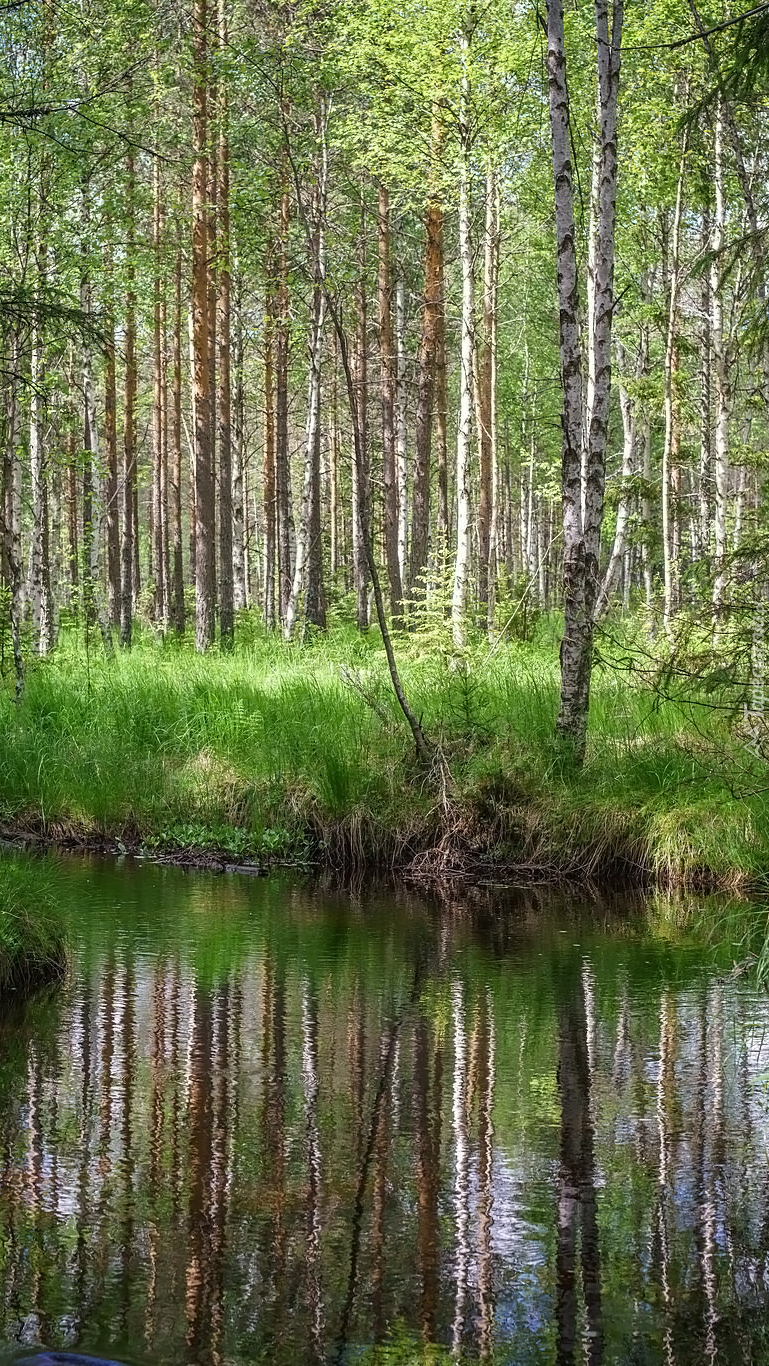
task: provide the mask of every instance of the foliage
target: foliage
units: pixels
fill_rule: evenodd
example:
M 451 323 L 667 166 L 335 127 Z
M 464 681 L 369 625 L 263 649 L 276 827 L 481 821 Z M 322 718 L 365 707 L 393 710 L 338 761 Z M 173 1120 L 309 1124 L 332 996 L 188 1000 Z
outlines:
M 62 974 L 65 964 L 64 938 L 61 918 L 57 911 L 56 880 L 54 869 L 49 862 L 7 849 L 0 854 L 0 993 L 6 993 Z

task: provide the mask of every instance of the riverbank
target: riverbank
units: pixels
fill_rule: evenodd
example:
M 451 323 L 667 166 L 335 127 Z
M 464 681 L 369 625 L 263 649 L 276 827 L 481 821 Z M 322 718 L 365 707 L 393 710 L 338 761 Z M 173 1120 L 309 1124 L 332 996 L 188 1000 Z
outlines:
M 14 850 L 4 850 L 0 855 L 0 997 L 5 999 L 8 993 L 27 990 L 47 980 L 53 980 L 63 975 L 66 967 L 66 951 L 63 927 L 57 912 L 53 878 L 49 864 Z
M 745 889 L 765 887 L 769 860 L 769 795 L 763 791 L 766 766 L 745 747 L 725 711 L 688 695 L 658 699 L 642 675 L 608 659 L 596 669 L 586 765 L 579 773 L 562 770 L 552 740 L 558 694 L 557 628 L 544 623 L 536 641 L 473 646 L 459 662 L 439 635 L 411 638 L 398 646 L 404 685 L 437 755 L 432 772 L 419 766 L 391 693 L 380 640 L 340 630 L 321 643 L 300 648 L 256 633 L 233 654 L 198 658 L 187 643 L 139 641 L 130 654 L 109 659 L 72 641 L 30 672 L 20 704 L 6 691 L 1 700 L 4 745 L 0 761 L 0 822 L 6 830 L 61 844 L 122 850 L 214 866 L 268 865 L 274 861 L 398 869 L 422 880 L 448 876 Z

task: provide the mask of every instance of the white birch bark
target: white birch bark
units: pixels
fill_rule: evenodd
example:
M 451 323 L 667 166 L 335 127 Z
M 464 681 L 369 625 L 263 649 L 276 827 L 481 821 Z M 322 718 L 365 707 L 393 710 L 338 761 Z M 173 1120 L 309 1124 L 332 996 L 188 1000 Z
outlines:
M 459 123 L 460 135 L 459 236 L 462 277 L 462 299 L 460 393 L 456 471 L 457 538 L 451 612 L 453 640 L 456 647 L 461 649 L 465 640 L 465 622 L 467 607 L 471 538 L 470 495 L 472 415 L 473 409 L 474 310 L 473 258 L 470 231 L 470 153 L 471 147 L 469 98 L 470 94 L 469 68 L 470 38 L 468 10 L 468 18 L 460 36 L 461 80 Z
M 297 618 L 300 598 L 304 587 L 309 548 L 310 518 L 314 452 L 320 424 L 321 366 L 326 305 L 325 280 L 325 218 L 328 172 L 328 158 L 327 131 L 328 109 L 325 100 L 321 100 L 318 122 L 321 146 L 321 160 L 320 173 L 312 211 L 312 224 L 314 240 L 314 284 L 311 329 L 304 472 L 300 506 L 299 524 L 297 528 L 293 581 L 286 610 L 284 634 L 286 640 L 291 639 Z
M 491 364 L 490 389 L 491 506 L 489 541 L 489 595 L 487 624 L 489 632 L 493 632 L 495 616 L 497 576 L 497 550 L 499 530 L 499 471 L 498 448 L 498 377 L 497 373 L 498 351 L 498 308 L 501 205 L 501 196 L 499 182 L 495 176 L 492 226 L 493 234 L 491 253 L 491 299 L 490 332 Z
M 623 452 L 620 476 L 621 484 L 614 539 L 610 556 L 595 608 L 595 619 L 599 621 L 606 612 L 623 560 L 631 508 L 631 497 L 628 490 L 628 483 L 635 471 L 635 454 L 636 440 L 634 407 L 624 383 L 619 379 L 619 397 L 623 428 Z M 624 349 L 618 346 L 618 358 L 622 365 L 624 358 Z
M 564 634 L 561 646 L 561 697 L 556 731 L 576 764 L 584 759 L 592 661 L 593 611 L 598 590 L 598 561 L 602 523 L 611 374 L 611 335 L 613 314 L 614 234 L 618 159 L 617 126 L 621 42 L 624 15 L 623 0 L 614 0 L 610 35 L 608 0 L 596 0 L 597 75 L 600 119 L 597 184 L 591 338 L 594 372 L 589 425 L 583 520 L 582 509 L 583 434 L 585 427 L 579 317 L 579 296 L 562 0 L 548 0 L 548 81 L 554 172 L 560 330 L 561 377 L 564 401 L 562 421 L 562 490 L 564 561 Z
M 711 331 L 715 385 L 715 423 L 714 464 L 715 468 L 714 555 L 715 576 L 713 590 L 714 636 L 718 634 L 718 614 L 723 602 L 726 580 L 727 512 L 729 469 L 729 420 L 730 394 L 727 347 L 724 334 L 723 297 L 723 268 L 721 259 L 724 243 L 725 219 L 725 196 L 723 146 L 723 114 L 720 96 L 716 104 L 714 152 L 715 209 L 712 243 L 711 289 Z
M 44 400 L 42 387 L 44 382 L 44 364 L 42 354 L 42 339 L 39 326 L 35 323 L 31 357 L 31 391 L 29 445 L 32 504 L 32 528 L 30 554 L 29 597 L 31 603 L 34 647 L 41 656 L 48 655 L 53 644 L 53 610 L 45 563 L 47 531 L 47 498 L 44 449 Z
M 596 357 L 595 348 L 596 284 L 598 228 L 600 213 L 600 185 L 602 158 L 600 137 L 596 137 L 593 146 L 590 210 L 586 288 L 586 349 L 587 355 L 585 395 L 585 410 L 583 426 L 583 441 L 581 457 L 580 484 L 581 508 L 583 523 L 585 519 L 587 494 L 589 433 L 595 399 Z M 599 96 L 598 121 L 601 117 Z
M 11 593 L 9 611 L 15 678 L 15 693 L 17 700 L 22 696 L 24 685 L 24 671 L 21 644 L 21 624 L 23 609 L 23 582 L 20 522 L 21 516 L 21 464 L 18 450 L 19 428 L 19 409 L 16 374 L 18 362 L 18 345 L 14 338 L 9 347 L 9 388 L 7 402 L 6 440 L 7 446 L 5 463 L 9 478 L 5 494 L 4 520 L 5 546 L 9 569 Z
M 406 582 L 407 565 L 408 507 L 407 434 L 406 348 L 405 335 L 405 280 L 399 269 L 395 284 L 395 324 L 396 356 L 395 417 L 396 467 L 398 498 L 398 556 L 402 584 Z
M 668 636 L 672 636 L 672 622 L 674 610 L 675 567 L 672 543 L 671 484 L 671 459 L 674 435 L 674 366 L 678 304 L 680 281 L 680 239 L 688 137 L 688 126 L 683 135 L 670 247 L 671 255 L 667 331 L 664 365 L 664 406 L 665 428 L 661 471 L 663 566 L 663 626 Z

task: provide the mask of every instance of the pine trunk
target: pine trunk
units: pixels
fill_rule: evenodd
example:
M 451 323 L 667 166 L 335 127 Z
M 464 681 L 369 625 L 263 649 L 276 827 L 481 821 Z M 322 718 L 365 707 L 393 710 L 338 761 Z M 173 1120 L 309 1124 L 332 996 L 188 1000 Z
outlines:
M 384 520 L 385 554 L 390 592 L 390 606 L 393 625 L 398 627 L 402 621 L 402 592 L 398 551 L 398 493 L 395 454 L 395 373 L 392 320 L 392 282 L 390 260 L 390 220 L 388 191 L 380 186 L 378 212 L 378 307 L 381 390 L 382 465 L 384 496 Z
M 192 256 L 192 314 L 194 422 L 196 639 L 196 649 L 203 654 L 213 643 L 215 634 L 214 547 L 215 541 L 214 491 L 210 412 L 210 324 L 208 255 L 209 251 L 208 159 L 207 152 L 207 0 L 195 0 L 193 18 L 193 57 L 194 61 L 192 214 L 193 218 Z

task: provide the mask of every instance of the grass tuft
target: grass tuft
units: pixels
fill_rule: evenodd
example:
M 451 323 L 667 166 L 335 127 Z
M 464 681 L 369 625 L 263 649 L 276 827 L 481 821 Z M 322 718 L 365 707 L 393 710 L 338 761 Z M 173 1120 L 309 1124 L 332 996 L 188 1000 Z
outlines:
M 62 923 L 57 913 L 53 876 L 50 866 L 46 861 L 18 852 L 4 852 L 0 857 L 0 993 L 4 995 L 11 990 L 26 989 L 40 982 L 64 975 L 66 956 Z

